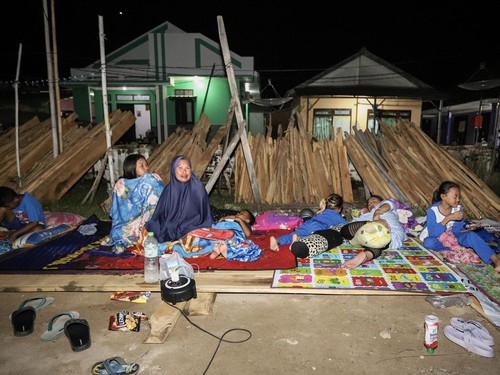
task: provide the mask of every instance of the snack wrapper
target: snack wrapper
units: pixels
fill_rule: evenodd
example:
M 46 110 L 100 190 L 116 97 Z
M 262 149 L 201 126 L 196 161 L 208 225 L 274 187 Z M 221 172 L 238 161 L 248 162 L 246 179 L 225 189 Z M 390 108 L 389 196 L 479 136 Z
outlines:
M 151 294 L 151 292 L 115 292 L 111 295 L 111 299 L 114 300 L 126 302 L 142 303 L 146 303 L 150 298 Z
M 137 316 L 128 312 L 124 310 L 119 312 L 115 315 L 111 315 L 109 319 L 109 324 L 108 329 L 114 331 L 131 331 L 136 332 L 140 331 L 141 316 Z

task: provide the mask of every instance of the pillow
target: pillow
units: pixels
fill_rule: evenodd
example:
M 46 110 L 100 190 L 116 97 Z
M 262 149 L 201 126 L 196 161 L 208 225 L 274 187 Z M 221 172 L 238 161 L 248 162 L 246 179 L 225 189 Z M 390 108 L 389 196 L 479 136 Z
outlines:
M 376 249 L 383 248 L 390 243 L 391 239 L 390 231 L 383 224 L 371 221 L 367 223 L 360 228 L 356 233 L 353 239 L 350 240 L 351 244 L 357 246 L 361 245 L 362 246 Z
M 303 223 L 303 219 L 298 216 L 290 214 L 291 213 L 272 211 L 267 211 L 256 216 L 254 225 L 252 227 L 252 231 L 265 230 L 284 229 L 293 230 Z
M 50 212 L 46 211 L 48 212 L 44 212 L 45 218 L 45 225 L 48 227 L 60 224 L 76 225 L 83 221 L 86 218 L 80 215 L 68 212 Z
M 12 244 L 12 248 L 15 249 L 34 246 L 41 243 L 61 235 L 73 229 L 74 227 L 70 225 L 64 224 L 57 224 L 59 225 L 52 226 L 39 231 L 27 233 L 21 236 L 14 240 Z

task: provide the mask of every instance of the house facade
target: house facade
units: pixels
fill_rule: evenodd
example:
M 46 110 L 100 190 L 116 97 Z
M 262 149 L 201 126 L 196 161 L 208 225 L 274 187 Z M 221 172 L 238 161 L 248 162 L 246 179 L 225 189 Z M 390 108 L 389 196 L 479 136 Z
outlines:
M 224 125 L 227 121 L 227 114 L 231 99 L 231 95 L 222 56 L 221 48 L 219 44 L 199 33 L 187 33 L 169 22 L 165 22 L 120 48 L 106 55 L 105 63 L 107 100 L 110 113 L 118 109 L 131 111 L 136 117 L 136 123 L 125 136 L 125 141 L 134 141 L 141 138 L 154 137 L 160 143 L 179 126 L 189 128 L 195 125 L 203 112 L 207 115 L 213 125 Z M 102 65 L 99 60 L 86 67 L 71 69 L 71 79 L 64 83 L 72 89 L 75 110 L 81 120 L 91 122 L 100 122 L 104 120 L 102 76 Z M 243 57 L 231 52 L 232 63 L 238 90 L 242 93 L 249 92 L 256 96 L 260 92 L 258 74 L 254 69 L 253 57 Z M 251 118 L 251 114 L 243 109 L 249 129 L 253 122 L 257 128 L 262 125 L 262 115 Z
M 442 95 L 433 88 L 373 54 L 363 47 L 359 52 L 327 70 L 290 90 L 286 95 L 295 97 L 299 122 L 314 136 L 318 139 L 329 139 L 334 136 L 337 128 L 342 129 L 342 134 L 351 134 L 355 126 L 362 131 L 368 129 L 378 131 L 378 124 L 379 120 L 389 125 L 394 124 L 400 119 L 412 122 L 420 126 L 422 111 L 422 105 L 425 100 L 441 99 Z

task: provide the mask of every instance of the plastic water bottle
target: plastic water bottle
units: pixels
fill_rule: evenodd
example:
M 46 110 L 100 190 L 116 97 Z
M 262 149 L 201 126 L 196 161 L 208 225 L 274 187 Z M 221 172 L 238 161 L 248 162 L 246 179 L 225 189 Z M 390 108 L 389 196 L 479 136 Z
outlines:
M 144 281 L 147 283 L 154 283 L 158 282 L 159 278 L 159 272 L 158 249 L 158 243 L 155 237 L 153 232 L 148 232 L 148 237 L 145 238 L 143 243 L 144 251 Z

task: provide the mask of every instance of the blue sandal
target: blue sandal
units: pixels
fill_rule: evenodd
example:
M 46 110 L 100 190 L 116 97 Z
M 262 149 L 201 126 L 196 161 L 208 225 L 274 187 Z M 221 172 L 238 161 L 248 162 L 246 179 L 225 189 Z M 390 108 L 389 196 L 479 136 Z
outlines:
M 139 370 L 139 365 L 135 363 L 127 364 L 122 357 L 114 357 L 106 359 L 105 361 L 95 363 L 92 367 L 92 375 L 109 375 L 132 374 L 130 375 L 136 374 Z

